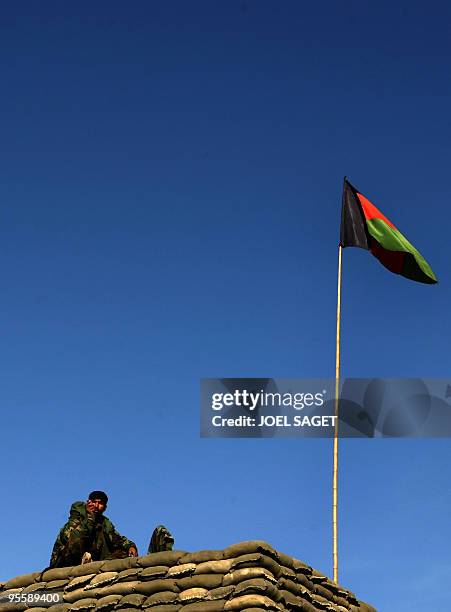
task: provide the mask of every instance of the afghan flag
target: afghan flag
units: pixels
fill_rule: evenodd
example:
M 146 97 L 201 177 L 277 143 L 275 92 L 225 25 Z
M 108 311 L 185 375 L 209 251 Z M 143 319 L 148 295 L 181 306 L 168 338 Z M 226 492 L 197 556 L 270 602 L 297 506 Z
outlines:
M 399 274 L 414 281 L 431 284 L 438 283 L 435 275 L 430 267 L 423 257 L 390 221 L 364 196 L 345 178 L 344 183 L 341 226 L 340 235 L 340 246 L 345 247 L 358 247 L 368 250 L 388 269 L 395 274 Z

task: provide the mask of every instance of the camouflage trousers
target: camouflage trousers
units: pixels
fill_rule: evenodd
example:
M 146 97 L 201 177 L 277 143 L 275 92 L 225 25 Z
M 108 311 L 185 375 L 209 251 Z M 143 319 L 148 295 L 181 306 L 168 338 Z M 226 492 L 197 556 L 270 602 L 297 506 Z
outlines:
M 108 556 L 104 556 L 98 552 L 98 548 L 91 542 L 85 538 L 81 537 L 77 534 L 71 534 L 66 543 L 58 552 L 58 559 L 56 567 L 66 567 L 80 564 L 85 551 L 91 553 L 93 560 L 100 560 L 125 558 L 129 555 L 123 550 L 116 550 L 111 552 Z
M 84 553 L 87 552 L 91 553 L 93 560 L 98 560 L 119 559 L 128 557 L 128 552 L 121 549 L 113 551 L 107 556 L 100 555 L 98 545 L 75 533 L 70 535 L 65 545 L 58 551 L 58 562 L 57 567 L 63 567 L 76 565 L 80 564 Z M 163 525 L 157 526 L 152 534 L 149 545 L 148 554 L 163 551 L 172 550 L 174 539 L 168 530 Z
M 162 525 L 158 525 L 152 534 L 148 549 L 148 554 L 165 551 L 172 550 L 174 542 L 174 538 L 173 537 L 166 527 Z

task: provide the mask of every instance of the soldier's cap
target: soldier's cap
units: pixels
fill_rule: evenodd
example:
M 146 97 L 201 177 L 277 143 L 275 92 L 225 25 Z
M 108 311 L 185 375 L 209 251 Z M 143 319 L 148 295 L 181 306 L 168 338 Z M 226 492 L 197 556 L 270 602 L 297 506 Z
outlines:
M 96 500 L 96 499 L 101 501 L 106 505 L 108 501 L 108 497 L 106 493 L 102 491 L 98 490 L 94 490 L 96 491 L 92 491 L 89 495 L 88 500 Z

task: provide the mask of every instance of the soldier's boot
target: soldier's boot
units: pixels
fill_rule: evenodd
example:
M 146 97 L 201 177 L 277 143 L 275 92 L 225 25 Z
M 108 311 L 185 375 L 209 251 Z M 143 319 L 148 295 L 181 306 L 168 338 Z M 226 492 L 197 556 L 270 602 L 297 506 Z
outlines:
M 87 552 L 85 552 L 82 557 L 81 562 L 81 564 L 86 564 L 92 562 L 92 557 L 91 553 Z
M 155 529 L 151 537 L 148 549 L 148 554 L 159 552 L 172 550 L 174 543 L 174 539 L 172 535 L 166 527 L 162 525 L 158 525 Z

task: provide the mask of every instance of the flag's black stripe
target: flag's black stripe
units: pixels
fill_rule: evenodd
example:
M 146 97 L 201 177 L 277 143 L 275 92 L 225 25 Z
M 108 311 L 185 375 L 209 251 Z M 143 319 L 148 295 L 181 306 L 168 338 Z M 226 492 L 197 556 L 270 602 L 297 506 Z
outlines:
M 368 232 L 365 217 L 355 189 L 345 178 L 344 181 L 342 211 L 340 234 L 340 245 L 343 247 L 357 247 L 370 250 L 371 238 Z

